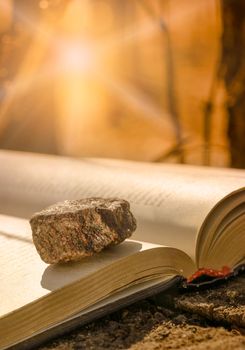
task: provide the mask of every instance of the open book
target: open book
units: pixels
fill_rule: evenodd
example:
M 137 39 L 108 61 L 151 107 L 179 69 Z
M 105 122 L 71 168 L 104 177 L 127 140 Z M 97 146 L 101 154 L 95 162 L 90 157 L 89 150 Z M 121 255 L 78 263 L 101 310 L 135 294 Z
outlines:
M 77 159 L 4 151 L 0 151 L 0 262 L 1 266 L 0 279 L 0 298 L 5 301 L 0 304 L 0 350 L 12 346 L 25 349 L 53 336 L 64 332 L 113 310 L 168 288 L 179 280 L 178 275 L 188 279 L 199 267 L 220 270 L 226 265 L 231 271 L 245 263 L 245 172 L 241 170 L 217 169 L 178 165 L 140 163 L 127 161 L 95 159 Z M 32 214 L 55 202 L 67 199 L 91 197 L 118 197 L 130 201 L 132 211 L 137 220 L 138 227 L 131 240 L 127 240 L 119 246 L 109 248 L 98 254 L 75 263 L 48 265 L 42 262 L 33 245 L 31 231 L 28 220 Z

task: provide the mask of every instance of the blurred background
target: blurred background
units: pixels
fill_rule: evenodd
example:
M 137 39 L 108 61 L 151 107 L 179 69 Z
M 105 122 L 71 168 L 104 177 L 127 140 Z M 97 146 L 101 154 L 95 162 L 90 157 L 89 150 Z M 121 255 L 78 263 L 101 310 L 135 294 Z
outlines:
M 245 168 L 245 1 L 241 0 L 48 0 L 0 0 L 0 148 L 73 156 L 106 157 L 163 162 L 169 162 Z

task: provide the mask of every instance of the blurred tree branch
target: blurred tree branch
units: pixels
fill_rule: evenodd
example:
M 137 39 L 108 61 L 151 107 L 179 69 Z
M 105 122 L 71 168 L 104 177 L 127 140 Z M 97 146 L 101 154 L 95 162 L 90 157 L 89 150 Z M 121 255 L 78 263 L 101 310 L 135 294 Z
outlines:
M 175 131 L 176 144 L 173 147 L 172 151 L 159 157 L 156 161 L 161 161 L 167 159 L 171 155 L 176 154 L 180 163 L 184 163 L 184 157 L 183 146 L 182 133 L 179 114 L 178 110 L 178 106 L 177 99 L 175 91 L 175 74 L 172 47 L 170 33 L 166 22 L 161 14 L 156 13 L 150 5 L 146 1 L 140 0 L 140 4 L 144 7 L 145 11 L 151 16 L 153 20 L 157 21 L 159 23 L 159 27 L 163 35 L 163 43 L 166 47 L 166 62 L 167 84 L 167 98 L 169 111 L 171 116 Z

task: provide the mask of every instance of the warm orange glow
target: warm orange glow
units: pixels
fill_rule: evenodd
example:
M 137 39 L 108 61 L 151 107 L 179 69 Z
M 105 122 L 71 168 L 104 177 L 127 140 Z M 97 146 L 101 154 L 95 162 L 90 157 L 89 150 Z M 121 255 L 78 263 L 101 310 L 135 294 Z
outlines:
M 95 65 L 95 53 L 89 43 L 77 41 L 71 41 L 62 41 L 57 44 L 55 53 L 56 57 L 54 58 L 57 69 L 61 72 L 68 72 L 66 73 L 77 72 L 75 73 L 81 72 L 89 74 L 93 69 Z
M 136 143 L 141 142 L 142 135 L 145 143 L 149 147 L 145 132 L 153 133 L 149 139 L 152 144 L 153 134 L 158 135 L 162 133 L 166 135 L 162 144 L 170 145 L 173 138 L 173 130 L 169 117 L 146 96 L 134 87 L 127 83 L 120 77 L 125 59 L 117 55 L 125 45 L 129 45 L 137 39 L 142 40 L 153 35 L 159 31 L 158 24 L 151 20 L 144 21 L 138 26 L 130 24 L 124 33 L 120 30 L 115 36 L 115 26 L 107 29 L 102 38 L 100 33 L 94 33 L 93 38 L 85 39 L 88 28 L 96 28 L 107 21 L 109 11 L 105 11 L 105 19 L 101 11 L 98 17 L 94 18 L 91 12 L 91 2 L 81 2 L 73 1 L 68 8 L 61 23 L 58 35 L 61 31 L 64 38 L 56 40 L 54 63 L 57 74 L 56 81 L 56 97 L 60 117 L 58 121 L 60 133 L 62 137 L 62 153 L 77 154 L 82 149 L 85 153 L 95 155 L 98 150 L 96 144 L 100 145 L 100 153 L 117 157 L 125 145 L 132 151 Z M 123 133 L 120 129 L 110 126 L 109 118 L 110 100 L 120 105 L 125 114 L 125 122 L 128 118 L 127 112 L 133 115 L 138 128 L 133 138 L 128 138 L 127 131 Z M 151 149 L 147 151 L 143 148 L 139 157 L 143 154 L 147 157 L 151 157 Z M 140 127 L 137 115 L 143 120 Z M 84 18 L 90 18 L 90 22 L 86 21 L 82 24 Z M 137 158 L 138 148 L 133 151 Z M 140 133 L 137 140 L 137 131 Z M 94 130 L 94 135 L 89 131 Z
M 9 1 L 4 0 L 0 0 L 0 33 L 4 31 L 9 27 L 11 23 L 12 5 L 12 0 L 7 0 Z
M 151 160 L 157 158 L 175 144 L 175 132 L 172 119 L 166 99 L 168 82 L 166 67 L 167 57 L 166 38 L 161 32 L 157 14 L 152 17 L 140 3 L 134 2 L 134 15 L 126 9 L 124 14 L 124 4 L 117 5 L 112 1 L 71 0 L 65 4 L 64 9 L 60 14 L 53 13 L 50 1 L 40 0 L 38 5 L 43 14 L 39 22 L 18 11 L 16 16 L 22 20 L 33 37 L 14 80 L 6 84 L 6 97 L 1 105 L 0 114 L 0 130 L 4 128 L 13 112 L 13 106 L 24 104 L 27 98 L 32 99 L 32 90 L 39 91 L 39 101 L 40 105 L 51 96 L 57 115 L 49 115 L 56 121 L 58 148 L 61 153 L 76 155 L 107 156 Z M 211 1 L 201 0 L 197 2 L 185 0 L 177 5 L 177 0 L 172 0 L 169 4 L 167 15 L 164 15 L 172 40 L 176 78 L 176 92 L 178 99 L 183 136 L 192 141 L 186 146 L 186 155 L 190 154 L 191 162 L 201 162 L 202 136 L 197 130 L 202 128 L 202 120 L 198 111 L 200 100 L 206 100 L 213 71 L 206 69 L 213 66 L 217 48 L 216 39 L 211 42 L 213 55 L 206 55 L 205 67 L 202 71 L 201 55 L 195 53 L 196 48 L 192 38 L 196 35 L 196 45 L 205 46 L 205 41 L 214 26 L 218 27 L 214 16 L 215 10 Z M 0 0 L 0 30 L 9 26 L 12 6 L 10 1 Z M 209 7 L 213 12 L 211 25 L 207 29 L 197 24 Z M 192 72 L 198 68 L 199 77 Z M 219 123 L 223 123 L 223 118 L 218 115 Z M 192 26 L 196 28 L 196 32 L 189 31 Z M 199 45 L 199 37 L 204 39 Z M 189 84 L 190 76 L 194 80 Z M 39 116 L 37 123 L 42 123 Z M 128 19 L 123 21 L 123 15 Z M 225 133 L 224 126 L 221 133 Z M 189 64 L 192 59 L 194 64 Z

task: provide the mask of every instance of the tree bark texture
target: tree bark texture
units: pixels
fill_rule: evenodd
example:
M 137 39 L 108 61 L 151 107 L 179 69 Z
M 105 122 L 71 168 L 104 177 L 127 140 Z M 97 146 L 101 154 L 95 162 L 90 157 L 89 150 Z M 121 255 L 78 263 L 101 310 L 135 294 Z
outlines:
M 221 60 L 224 82 L 227 95 L 226 108 L 228 119 L 228 135 L 230 144 L 231 160 L 231 166 L 238 168 L 245 168 L 245 1 L 241 0 L 221 0 L 221 9 L 223 24 L 222 47 L 222 51 Z

